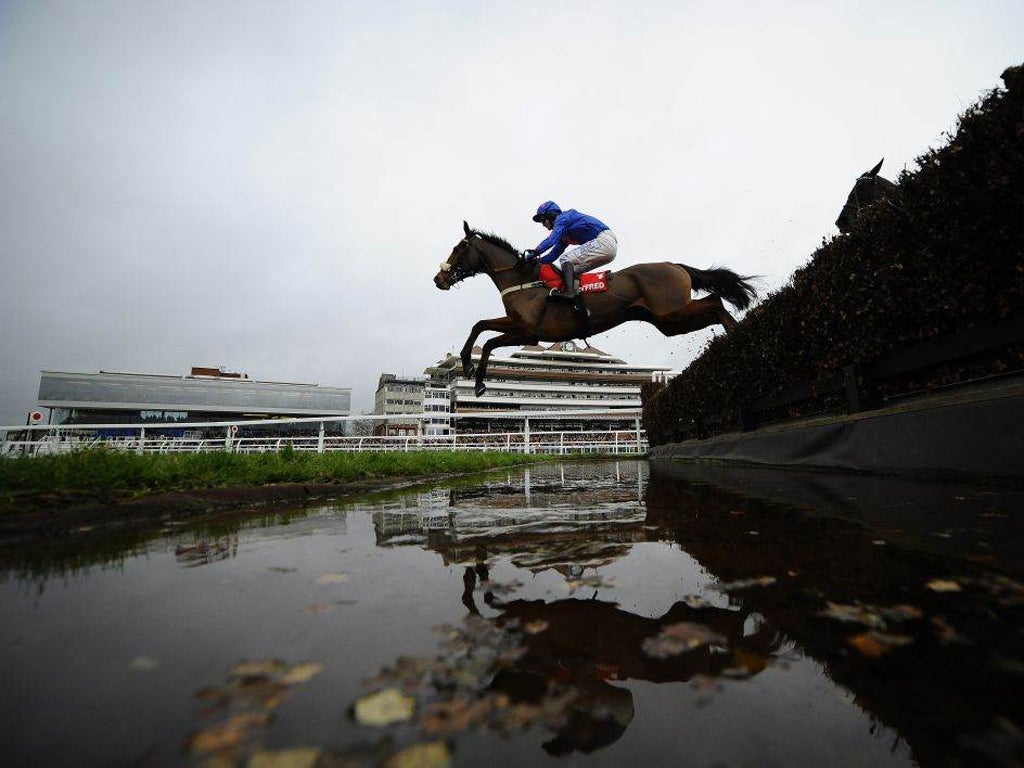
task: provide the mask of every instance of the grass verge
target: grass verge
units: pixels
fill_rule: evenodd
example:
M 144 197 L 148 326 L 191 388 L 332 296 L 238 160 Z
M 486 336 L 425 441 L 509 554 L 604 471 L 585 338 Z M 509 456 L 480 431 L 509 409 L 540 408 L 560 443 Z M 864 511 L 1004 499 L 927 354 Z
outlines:
M 55 456 L 0 458 L 0 493 L 87 491 L 151 492 L 279 483 L 327 483 L 473 472 L 546 460 L 547 456 L 527 456 L 494 452 L 435 452 L 431 451 L 344 453 L 314 453 L 289 450 L 273 453 L 249 454 L 216 453 L 196 454 L 137 454 L 101 449 L 91 449 Z

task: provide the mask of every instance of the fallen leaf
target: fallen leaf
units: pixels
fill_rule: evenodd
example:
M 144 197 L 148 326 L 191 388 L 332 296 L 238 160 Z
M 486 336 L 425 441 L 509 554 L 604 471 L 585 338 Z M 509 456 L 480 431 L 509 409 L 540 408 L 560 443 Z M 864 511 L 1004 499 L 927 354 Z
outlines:
M 392 756 L 386 763 L 387 768 L 446 768 L 450 762 L 450 754 L 443 740 L 424 744 L 417 744 L 406 748 Z
M 523 628 L 526 633 L 531 635 L 540 633 L 548 629 L 549 623 L 544 620 L 539 619 L 526 622 Z
M 885 626 L 883 618 L 865 606 L 837 604 L 829 601 L 826 608 L 817 615 L 848 623 L 858 623 L 868 627 L 881 628 Z
M 320 750 L 316 748 L 291 748 L 277 751 L 260 751 L 253 755 L 247 764 L 247 768 L 313 768 L 320 756 Z
M 871 631 L 848 638 L 848 642 L 863 655 L 876 658 L 888 653 L 895 648 L 911 644 L 914 640 L 908 636 L 884 634 L 876 631 Z
M 703 625 L 687 622 L 681 622 L 661 628 L 661 633 L 655 637 L 645 639 L 641 647 L 647 655 L 654 658 L 663 659 L 678 655 L 692 650 L 702 645 L 715 644 L 724 644 L 727 640 Z
M 305 607 L 304 612 L 310 615 L 320 615 L 331 609 L 331 603 L 318 603 Z
M 283 661 L 276 659 L 268 659 L 270 660 L 240 662 L 232 667 L 229 672 L 231 677 L 247 679 L 264 678 L 270 678 L 278 676 L 287 668 Z
M 962 591 L 960 584 L 952 580 L 935 579 L 925 584 L 926 588 L 939 593 L 958 592 Z
M 268 723 L 268 716 L 263 713 L 255 713 L 248 712 L 235 715 L 225 722 L 195 733 L 188 741 L 188 746 L 191 751 L 203 753 L 234 749 L 243 738 L 251 731 Z
M 473 727 L 485 722 L 497 702 L 494 697 L 486 697 L 474 700 L 466 696 L 460 695 L 448 701 L 436 702 L 427 709 L 420 721 L 421 731 L 425 734 L 435 736 L 452 736 L 461 734 Z
M 923 612 L 915 606 L 903 604 L 878 609 L 879 611 L 888 621 L 905 621 L 920 620 L 923 616 Z
M 389 688 L 359 699 L 355 705 L 355 717 L 360 724 L 371 726 L 384 726 L 409 720 L 414 713 L 415 701 L 412 697 L 404 695 L 395 688 Z
M 332 585 L 347 582 L 348 576 L 343 573 L 328 573 L 320 576 L 315 579 L 314 582 L 319 585 Z
M 319 663 L 305 663 L 295 665 L 290 669 L 281 677 L 280 682 L 289 685 L 301 684 L 307 682 L 321 672 L 325 667 Z
M 744 580 L 740 580 L 732 582 L 726 582 L 719 585 L 719 588 L 724 591 L 730 591 L 746 589 L 750 587 L 759 586 L 769 586 L 776 583 L 777 579 L 771 576 L 763 576 Z

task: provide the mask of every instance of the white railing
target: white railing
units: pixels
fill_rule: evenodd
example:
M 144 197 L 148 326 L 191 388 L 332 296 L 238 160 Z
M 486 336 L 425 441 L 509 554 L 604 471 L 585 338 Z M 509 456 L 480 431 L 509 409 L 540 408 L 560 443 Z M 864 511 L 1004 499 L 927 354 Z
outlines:
M 380 436 L 339 435 L 327 433 L 327 424 L 429 418 L 429 413 L 300 418 L 286 419 L 132 425 L 124 424 L 62 425 L 40 425 L 0 427 L 0 456 L 51 455 L 97 446 L 140 453 L 196 453 L 218 451 L 241 453 L 277 452 L 288 446 L 297 451 L 494 451 L 535 454 L 647 454 L 648 446 L 638 410 L 601 410 L 450 414 L 452 421 L 464 418 L 510 421 L 510 427 L 522 427 L 515 431 L 434 435 Z M 539 423 L 565 420 L 633 422 L 630 429 L 556 430 L 535 429 Z M 288 427 L 296 431 L 286 435 L 246 435 L 270 427 Z M 169 436 L 161 430 L 187 431 L 186 436 Z

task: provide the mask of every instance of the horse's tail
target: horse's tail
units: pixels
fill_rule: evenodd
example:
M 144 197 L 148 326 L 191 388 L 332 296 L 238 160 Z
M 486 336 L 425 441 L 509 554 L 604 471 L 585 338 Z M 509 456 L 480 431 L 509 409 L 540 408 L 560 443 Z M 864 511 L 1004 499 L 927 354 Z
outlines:
M 691 278 L 692 287 L 696 290 L 704 291 L 722 298 L 741 310 L 747 309 L 753 300 L 757 298 L 757 291 L 748 281 L 752 280 L 754 276 L 741 277 L 729 269 L 719 267 L 703 270 L 681 264 L 677 264 L 688 272 Z

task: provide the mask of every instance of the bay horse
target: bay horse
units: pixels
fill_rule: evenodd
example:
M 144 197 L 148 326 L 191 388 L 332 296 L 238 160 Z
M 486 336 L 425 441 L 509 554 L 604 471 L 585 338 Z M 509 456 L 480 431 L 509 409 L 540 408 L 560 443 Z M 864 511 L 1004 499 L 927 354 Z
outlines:
M 739 309 L 746 309 L 757 295 L 749 279 L 724 268 L 699 269 L 669 262 L 637 264 L 610 274 L 607 291 L 585 295 L 584 301 L 590 315 L 584 320 L 571 302 L 548 300 L 549 288 L 539 279 L 540 265 L 523 259 L 514 247 L 498 236 L 474 231 L 463 221 L 465 235 L 456 245 L 433 279 L 436 287 L 445 291 L 467 278 L 482 273 L 489 276 L 501 294 L 506 315 L 476 322 L 461 351 L 462 370 L 467 377 L 474 375 L 471 356 L 474 343 L 481 332 L 492 331 L 501 334 L 485 342 L 479 365 L 475 371 L 475 390 L 478 397 L 487 389 L 484 382 L 488 360 L 494 348 L 583 338 L 606 331 L 628 321 L 642 321 L 651 324 L 666 336 L 676 336 L 720 323 L 729 333 L 737 324 L 723 305 L 723 299 Z M 692 290 L 706 291 L 709 295 L 701 299 L 692 299 Z
M 862 209 L 880 200 L 898 193 L 898 186 L 887 179 L 878 175 L 884 161 L 884 157 L 875 167 L 859 176 L 856 180 L 853 188 L 835 223 L 841 233 L 846 234 L 851 230 L 853 223 Z

